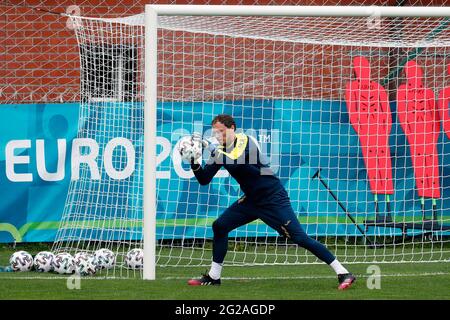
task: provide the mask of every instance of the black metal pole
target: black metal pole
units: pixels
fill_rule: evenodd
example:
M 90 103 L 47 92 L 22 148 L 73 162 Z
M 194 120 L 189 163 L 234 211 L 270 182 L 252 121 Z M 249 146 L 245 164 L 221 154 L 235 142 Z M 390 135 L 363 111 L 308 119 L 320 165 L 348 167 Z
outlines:
M 369 243 L 370 245 L 374 245 L 370 240 L 365 233 L 357 223 L 355 220 L 340 201 L 339 200 L 333 192 L 323 180 L 320 176 L 320 174 L 321 168 L 320 167 L 314 175 L 313 175 L 312 179 L 314 179 L 318 176 L 319 180 L 331 195 L 353 223 L 365 238 Z

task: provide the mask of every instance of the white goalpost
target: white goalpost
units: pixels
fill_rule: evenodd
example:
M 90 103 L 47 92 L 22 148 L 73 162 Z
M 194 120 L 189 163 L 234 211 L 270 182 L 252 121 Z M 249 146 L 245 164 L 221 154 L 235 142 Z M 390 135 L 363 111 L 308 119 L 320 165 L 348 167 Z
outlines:
M 324 243 L 345 263 L 373 263 L 447 261 L 450 257 L 450 111 L 450 58 L 450 7 L 384 7 L 147 5 L 144 14 L 125 18 L 107 19 L 72 17 L 80 50 L 81 79 L 79 139 L 81 163 L 78 179 L 71 182 L 63 216 L 53 248 L 55 252 L 93 251 L 104 247 L 113 250 L 117 258 L 116 267 L 104 273 L 121 278 L 140 274 L 145 279 L 155 279 L 157 266 L 206 266 L 211 262 L 212 222 L 230 205 L 242 195 L 238 185 L 222 169 L 209 186 L 200 186 L 176 151 L 176 144 L 182 136 L 197 132 L 208 135 L 212 118 L 221 112 L 233 115 L 240 130 L 255 139 L 269 159 L 271 167 L 287 190 L 295 212 L 308 234 Z M 319 262 L 313 255 L 294 245 L 261 222 L 257 221 L 229 233 L 229 247 L 225 265 L 281 265 Z M 136 248 L 143 249 L 143 269 L 129 269 L 124 261 L 128 252 Z M 135 157 L 133 174 L 121 174 L 130 164 L 130 153 Z

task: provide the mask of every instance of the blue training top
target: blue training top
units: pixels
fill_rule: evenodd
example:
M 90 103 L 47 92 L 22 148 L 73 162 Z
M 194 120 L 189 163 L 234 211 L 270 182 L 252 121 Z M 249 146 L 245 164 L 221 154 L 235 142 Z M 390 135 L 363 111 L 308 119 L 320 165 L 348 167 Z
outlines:
M 228 147 L 220 146 L 211 156 L 207 163 L 203 168 L 200 164 L 191 164 L 191 167 L 198 181 L 202 185 L 207 185 L 219 170 L 223 166 L 238 183 L 247 198 L 256 204 L 273 204 L 277 205 L 289 203 L 289 198 L 285 189 L 278 178 L 270 168 L 264 156 L 261 152 L 257 143 L 253 138 L 241 133 L 237 133 L 234 142 Z

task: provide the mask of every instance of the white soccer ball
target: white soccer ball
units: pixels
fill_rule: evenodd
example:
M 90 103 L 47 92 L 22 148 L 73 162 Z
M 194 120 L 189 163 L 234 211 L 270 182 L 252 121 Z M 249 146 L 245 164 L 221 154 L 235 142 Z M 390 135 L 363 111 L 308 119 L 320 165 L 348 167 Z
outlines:
M 141 249 L 132 249 L 126 254 L 125 261 L 126 266 L 131 269 L 142 269 L 143 267 L 143 250 Z
M 202 144 L 200 140 L 193 140 L 191 136 L 186 136 L 181 138 L 178 144 L 178 150 L 183 160 L 191 161 L 193 159 L 197 160 L 198 159 L 202 156 Z
M 96 270 L 96 267 L 94 263 L 94 255 L 88 253 L 82 252 L 75 254 L 74 259 L 75 272 L 77 275 L 86 276 L 95 274 Z
M 37 272 L 48 272 L 52 271 L 53 267 L 52 262 L 53 264 L 54 254 L 46 251 L 42 251 L 37 254 L 34 258 L 34 267 Z
M 74 255 L 74 261 L 75 263 L 81 260 L 90 260 L 92 263 L 94 260 L 94 255 L 86 252 L 79 252 Z
M 28 252 L 24 251 L 19 251 L 12 254 L 9 260 L 11 267 L 14 271 L 20 271 L 22 272 L 31 270 L 33 266 L 33 258 Z
M 59 253 L 54 257 L 52 265 L 55 272 L 61 274 L 71 274 L 74 272 L 75 268 L 74 258 L 68 253 Z
M 102 269 L 110 269 L 114 267 L 116 258 L 114 253 L 111 250 L 107 249 L 100 249 L 94 252 L 94 265 L 95 263 L 97 269 L 101 270 Z

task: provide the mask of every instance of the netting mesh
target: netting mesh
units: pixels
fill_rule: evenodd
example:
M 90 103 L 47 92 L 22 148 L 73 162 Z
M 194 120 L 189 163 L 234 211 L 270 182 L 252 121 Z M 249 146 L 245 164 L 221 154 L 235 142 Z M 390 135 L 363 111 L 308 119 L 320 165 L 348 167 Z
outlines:
M 383 19 L 378 29 L 372 29 L 363 18 L 332 18 L 190 17 L 164 17 L 159 20 L 158 47 L 158 75 L 157 264 L 163 266 L 209 265 L 211 258 L 212 221 L 240 196 L 239 186 L 224 171 L 209 185 L 201 188 L 174 150 L 180 136 L 196 131 L 207 133 L 212 118 L 219 113 L 232 113 L 242 131 L 255 138 L 270 158 L 272 167 L 289 193 L 294 210 L 309 235 L 322 241 L 344 262 L 370 262 L 441 261 L 449 258 L 448 235 L 450 217 L 449 158 L 444 99 L 432 104 L 420 92 L 426 89 L 444 97 L 449 84 L 447 69 L 450 38 L 445 19 Z M 136 16 L 131 21 L 74 18 L 81 55 L 81 112 L 78 139 L 92 138 L 99 144 L 99 180 L 92 180 L 93 167 L 85 166 L 80 169 L 80 180 L 72 181 L 61 225 L 53 249 L 58 252 L 92 251 L 102 247 L 112 248 L 120 259 L 114 275 L 127 276 L 130 271 L 123 265 L 123 257 L 130 249 L 142 246 L 142 185 L 144 28 L 138 22 L 142 17 Z M 242 265 L 261 264 L 314 263 L 320 262 L 305 250 L 294 245 L 261 222 L 257 221 L 231 232 L 226 264 Z M 101 152 L 116 137 L 123 137 L 132 142 L 136 150 L 136 173 L 125 179 L 112 179 L 102 164 L 112 160 L 116 171 L 124 170 L 130 160 L 124 143 L 108 158 Z M 404 84 L 411 86 L 416 98 L 406 98 L 398 94 Z M 436 182 L 441 193 L 427 194 Z M 412 80 L 404 66 L 417 73 Z M 404 114 L 418 117 L 407 120 Z

